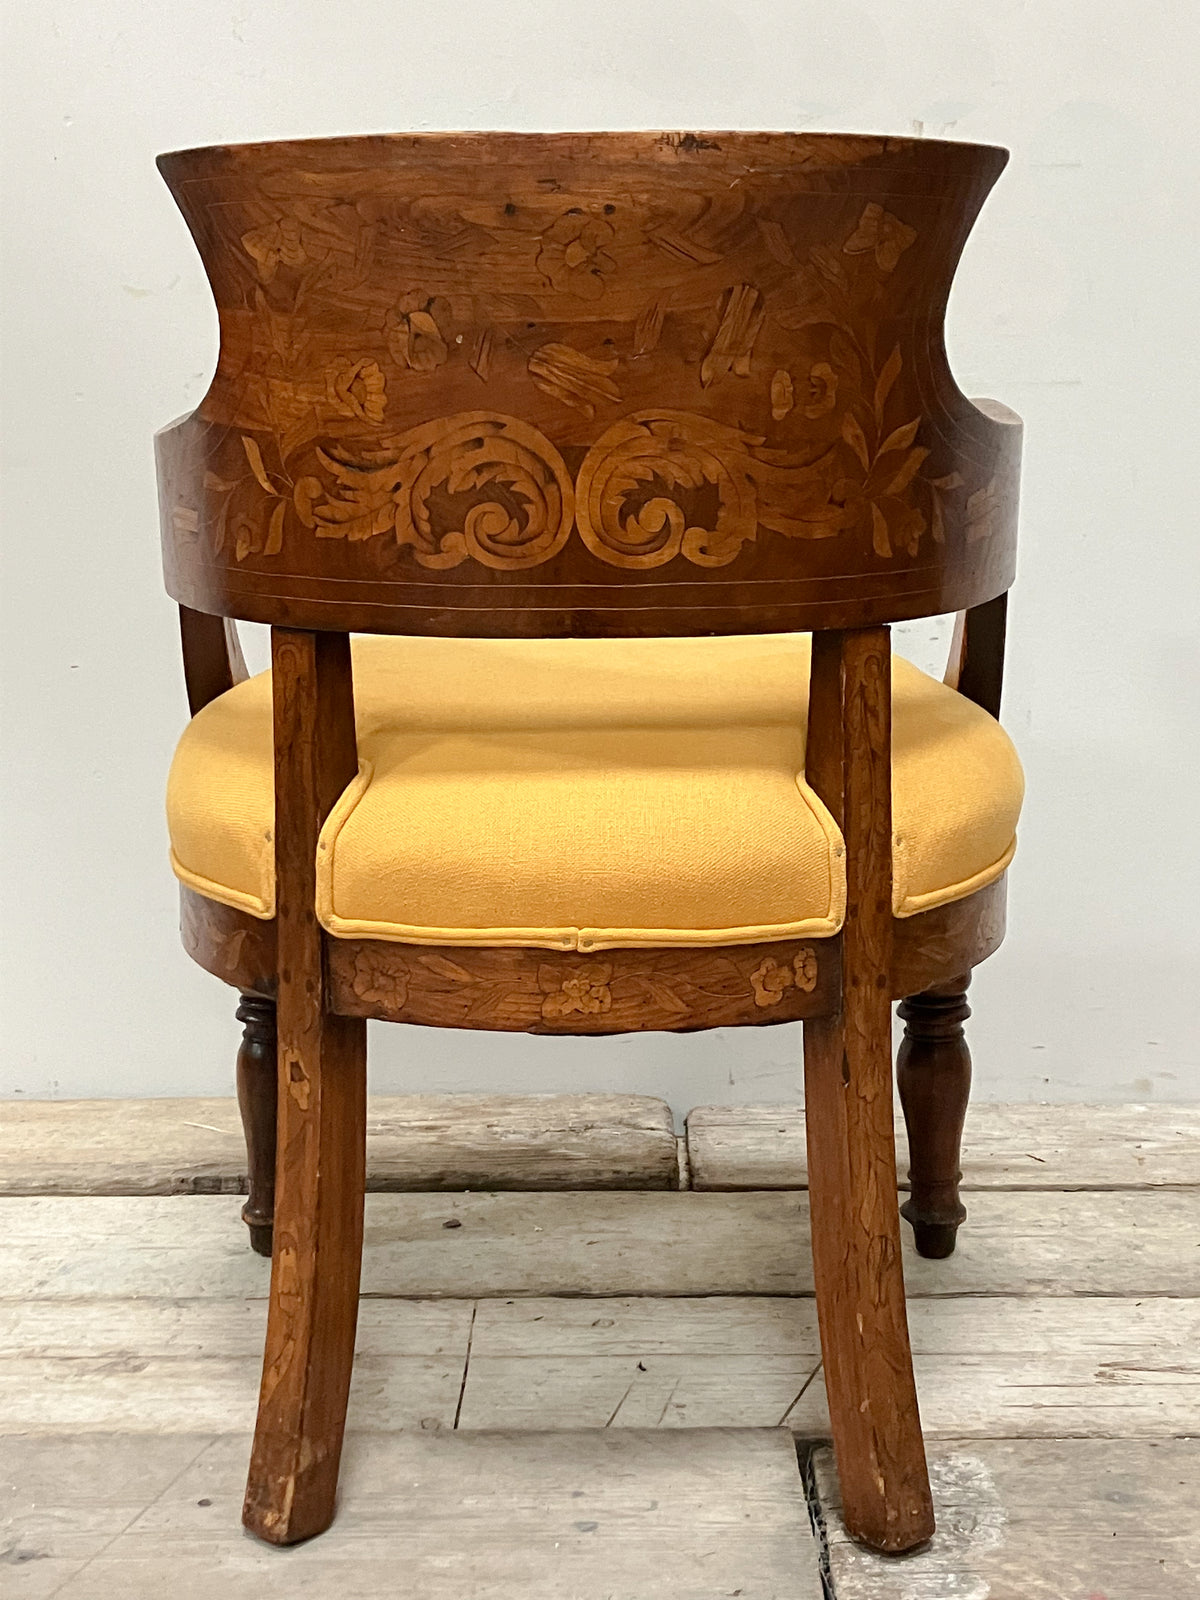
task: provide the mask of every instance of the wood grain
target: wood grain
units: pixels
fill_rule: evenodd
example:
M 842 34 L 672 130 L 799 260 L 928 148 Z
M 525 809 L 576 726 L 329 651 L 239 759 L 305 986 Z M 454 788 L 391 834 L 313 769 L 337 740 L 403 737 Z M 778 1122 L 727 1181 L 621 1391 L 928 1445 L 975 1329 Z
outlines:
M 831 1421 L 849 1527 L 876 1550 L 908 1550 L 931 1536 L 933 1524 L 905 1314 L 892 1118 L 890 978 L 892 856 L 890 730 L 890 643 L 885 629 L 815 636 L 806 771 L 839 825 L 846 843 L 847 909 L 844 927 L 841 1011 L 805 1022 L 804 1048 L 813 1262 Z
M 278 971 L 279 1117 L 270 1306 L 257 1422 L 243 1517 L 248 1528 L 274 1543 L 290 1544 L 324 1530 L 332 1517 L 354 1346 L 358 1297 L 365 1176 L 366 1046 L 364 1022 L 334 1016 L 325 1008 L 322 935 L 315 913 L 315 862 L 319 829 L 338 796 L 357 770 L 348 636 L 275 629 L 272 638 L 275 750 Z

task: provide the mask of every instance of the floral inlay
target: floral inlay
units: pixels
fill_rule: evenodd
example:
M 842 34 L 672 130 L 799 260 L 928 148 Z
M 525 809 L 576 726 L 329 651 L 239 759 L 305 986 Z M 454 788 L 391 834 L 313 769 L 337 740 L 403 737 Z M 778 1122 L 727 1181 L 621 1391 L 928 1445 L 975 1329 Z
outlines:
M 556 219 L 542 237 L 535 263 L 554 289 L 588 300 L 597 300 L 605 293 L 604 274 L 614 270 L 616 263 L 606 248 L 615 236 L 613 226 L 603 219 L 590 216 L 579 208 L 573 208 Z
M 804 993 L 810 993 L 816 988 L 818 977 L 818 963 L 815 951 L 810 947 L 803 947 L 795 956 L 791 963 L 782 963 L 771 957 L 765 958 L 750 976 L 756 1006 L 764 1008 L 778 1004 L 789 991 L 794 988 Z
M 386 389 L 384 375 L 375 360 L 361 359 L 330 369 L 326 375 L 326 396 L 330 405 L 341 414 L 356 417 L 360 420 L 375 424 L 382 422 L 386 405 Z
M 917 240 L 916 230 L 902 222 L 877 203 L 872 202 L 866 206 L 858 225 L 842 246 L 846 254 L 872 253 L 881 272 L 890 273 L 896 268 L 901 255 Z
M 594 1015 L 608 1011 L 613 1003 L 610 985 L 613 969 L 610 963 L 590 962 L 575 969 L 564 979 L 546 964 L 539 969 L 539 983 L 544 995 L 541 1008 L 542 1019 L 551 1020 L 575 1014 Z
M 836 403 L 839 379 L 829 362 L 821 361 L 811 367 L 808 379 L 808 398 L 804 408 L 804 415 L 811 420 L 819 418 L 831 410 Z
M 371 950 L 369 946 L 360 948 L 355 955 L 352 985 L 356 996 L 369 1003 L 374 1002 L 393 1010 L 403 1008 L 408 996 L 408 974 L 395 962 Z
M 311 241 L 295 216 L 290 216 L 244 234 L 241 244 L 255 262 L 259 278 L 266 284 L 273 280 L 280 265 L 299 270 L 317 258 L 310 251 Z
M 448 355 L 447 345 L 434 315 L 432 298 L 415 291 L 402 297 L 395 308 L 388 311 L 384 322 L 389 352 L 399 366 L 422 372 L 431 372 L 444 363 Z

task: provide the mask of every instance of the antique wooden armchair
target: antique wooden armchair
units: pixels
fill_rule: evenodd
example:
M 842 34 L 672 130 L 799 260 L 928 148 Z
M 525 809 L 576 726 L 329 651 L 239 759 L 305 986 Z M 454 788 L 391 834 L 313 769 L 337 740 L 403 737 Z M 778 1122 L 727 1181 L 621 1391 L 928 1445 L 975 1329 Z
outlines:
M 245 1524 L 280 1545 L 319 1533 L 331 1522 L 354 1344 L 363 1217 L 366 1019 L 573 1035 L 803 1021 L 815 1283 L 832 1427 L 850 1532 L 880 1550 L 910 1549 L 934 1529 L 904 1308 L 893 1141 L 890 1006 L 900 996 L 908 1026 L 898 1068 L 913 1163 L 907 1213 L 923 1254 L 948 1255 L 959 1222 L 958 1149 L 971 1069 L 961 1029 L 970 970 L 999 945 L 1022 776 L 998 713 L 1006 592 L 1013 578 L 1020 425 L 1004 408 L 961 395 L 943 353 L 943 313 L 958 254 L 1005 153 L 968 145 L 836 134 L 408 134 L 213 148 L 165 155 L 159 164 L 197 242 L 220 310 L 220 361 L 204 401 L 157 438 L 167 588 L 179 603 L 191 721 L 172 766 L 168 812 L 188 953 L 242 993 L 239 1085 L 250 1154 L 252 1239 L 274 1257 L 263 1377 Z M 947 688 L 891 656 L 889 622 L 959 611 Z M 272 674 L 246 680 L 231 618 L 272 625 Z

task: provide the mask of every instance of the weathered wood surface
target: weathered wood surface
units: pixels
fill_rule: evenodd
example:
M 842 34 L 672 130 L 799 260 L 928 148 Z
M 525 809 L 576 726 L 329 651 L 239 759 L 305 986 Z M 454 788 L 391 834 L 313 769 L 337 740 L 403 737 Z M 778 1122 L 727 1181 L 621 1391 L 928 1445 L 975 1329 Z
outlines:
M 787 1425 L 802 1437 L 827 1437 L 829 1427 L 813 1305 L 810 1300 L 717 1298 L 697 1300 L 531 1300 L 479 1302 L 459 1425 L 472 1428 Z M 1082 1436 L 1173 1437 L 1194 1431 L 1200 1403 L 1200 1300 L 1031 1299 L 909 1299 L 909 1321 L 923 1424 L 928 1437 Z
M 670 1188 L 677 1185 L 677 1153 L 671 1113 L 665 1102 L 651 1097 L 619 1095 L 430 1095 L 372 1097 L 368 1103 L 368 1189 L 379 1191 L 432 1191 L 461 1189 Z M 0 1136 L 5 1154 L 0 1167 L 0 1195 L 245 1194 L 246 1153 L 236 1102 L 231 1098 L 184 1099 L 0 1102 Z
M 596 1193 L 566 1194 L 369 1195 L 362 1288 L 365 1295 L 486 1298 L 530 1295 L 605 1295 L 806 1294 L 812 1291 L 806 1194 L 800 1193 Z M 905 1242 L 905 1277 L 910 1296 L 1200 1295 L 1200 1195 L 1200 1190 L 1133 1193 L 977 1193 L 955 1257 L 945 1262 L 923 1261 Z M 221 1197 L 34 1197 L 0 1200 L 0 1282 L 8 1295 L 63 1298 L 100 1294 L 223 1298 L 266 1293 L 265 1265 L 246 1248 L 234 1201 Z
M 1200 1185 L 1200 1105 L 1035 1105 L 976 1102 L 968 1109 L 963 1144 L 963 1189 L 1137 1189 Z M 802 1188 L 807 1184 L 804 1110 L 792 1104 L 696 1107 L 687 1118 L 688 1151 L 693 1188 L 714 1190 Z M 897 1161 L 902 1187 L 907 1185 L 908 1151 L 902 1124 L 897 1125 Z
M 5 1440 L 5 1470 L 0 1480 L 0 1524 L 11 1547 L 15 1596 L 68 1600 L 213 1600 L 257 1600 L 305 1594 L 376 1600 L 402 1592 L 424 1600 L 687 1600 L 740 1593 L 744 1600 L 821 1600 L 818 1564 L 792 1439 L 786 1432 L 717 1431 L 699 1434 L 625 1431 L 502 1435 L 416 1432 L 346 1437 L 340 1514 L 328 1534 L 285 1555 L 245 1540 L 237 1523 L 248 1436 L 176 1435 L 160 1441 L 119 1434 L 79 1441 L 57 1437 Z
M 265 1294 L 258 1299 L 200 1300 L 86 1298 L 75 1301 L 0 1301 L 0 1425 L 5 1431 L 39 1433 L 210 1431 L 253 1428 L 266 1319 Z M 473 1309 L 472 1301 L 366 1300 L 360 1306 L 356 1361 L 350 1395 L 349 1426 L 377 1429 L 453 1428 L 465 1367 Z
M 838 1600 L 1099 1600 L 1183 1600 L 1200 1592 L 1200 1443 L 1194 1440 L 1109 1442 L 1100 1448 L 1088 1441 L 1013 1440 L 936 1445 L 929 1455 L 938 1527 L 929 1547 L 896 1564 L 851 1544 L 840 1526 L 840 1496 L 829 1450 L 815 1452 L 813 1471 L 823 1516 L 832 1589 Z
M 349 1426 L 378 1429 L 498 1428 L 789 1426 L 802 1437 L 824 1437 L 829 1430 L 811 1299 L 754 1298 L 371 1301 L 362 1302 Z M 912 1299 L 909 1317 L 924 1424 L 930 1437 L 1073 1436 L 1172 1437 L 1194 1431 L 1200 1407 L 1200 1300 L 1042 1299 Z M 0 1416 L 6 1429 L 35 1432 L 204 1430 L 252 1425 L 254 1385 L 265 1318 L 264 1300 L 159 1300 L 139 1298 L 0 1301 Z

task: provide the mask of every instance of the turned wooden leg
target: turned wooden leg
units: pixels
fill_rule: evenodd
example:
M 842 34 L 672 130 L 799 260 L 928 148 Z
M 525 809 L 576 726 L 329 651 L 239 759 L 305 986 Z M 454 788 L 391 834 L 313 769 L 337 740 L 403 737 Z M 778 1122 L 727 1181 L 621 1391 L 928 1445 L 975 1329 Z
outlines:
M 907 999 L 898 1008 L 906 1027 L 897 1058 L 897 1080 L 908 1132 L 910 1196 L 900 1210 L 913 1228 L 917 1251 L 926 1258 L 945 1258 L 954 1252 L 957 1230 L 967 1213 L 959 1198 L 961 1139 L 971 1080 L 971 1059 L 962 1026 L 971 1013 L 965 997 L 970 973 Z
M 262 1256 L 271 1256 L 275 1176 L 277 1092 L 276 1002 L 255 994 L 243 993 L 236 1013 L 245 1028 L 237 1059 L 237 1092 L 247 1150 L 248 1198 L 241 1215 L 249 1229 L 252 1248 Z

